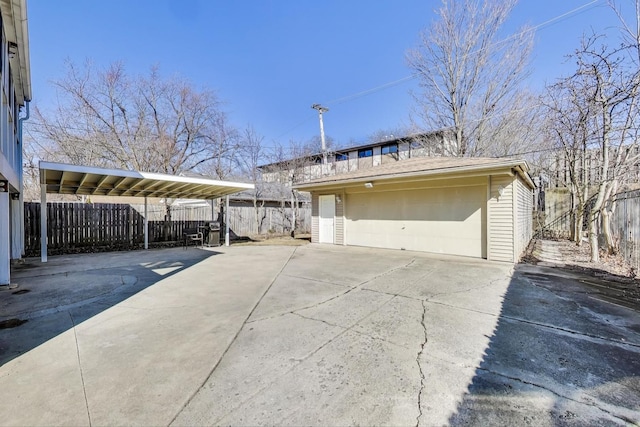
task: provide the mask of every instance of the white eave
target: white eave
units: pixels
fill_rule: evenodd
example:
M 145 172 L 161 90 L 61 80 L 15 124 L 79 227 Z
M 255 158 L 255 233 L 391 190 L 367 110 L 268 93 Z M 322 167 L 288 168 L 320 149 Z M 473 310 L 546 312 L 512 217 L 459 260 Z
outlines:
M 30 101 L 32 96 L 31 89 L 30 58 L 30 53 L 28 33 L 28 26 L 26 0 L 0 0 L 0 10 L 2 14 L 2 19 L 7 42 L 14 43 L 17 45 L 17 54 L 9 61 L 12 71 L 12 75 L 15 87 L 19 105 L 23 105 L 25 101 Z
M 40 183 L 45 185 L 46 192 L 50 194 L 87 195 L 171 198 L 202 199 L 213 199 L 254 188 L 253 184 L 223 181 L 201 178 L 187 177 L 145 172 L 110 169 L 41 161 L 39 166 L 40 170 Z

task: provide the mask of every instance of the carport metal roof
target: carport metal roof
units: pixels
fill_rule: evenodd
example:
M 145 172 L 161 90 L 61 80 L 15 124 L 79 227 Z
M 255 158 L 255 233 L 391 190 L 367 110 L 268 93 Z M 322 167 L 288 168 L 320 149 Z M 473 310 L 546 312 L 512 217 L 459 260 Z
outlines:
M 94 195 L 170 198 L 213 199 L 254 188 L 254 184 L 221 181 L 208 179 L 143 172 L 91 167 L 40 161 L 40 183 L 46 188 L 46 193 L 74 195 Z
M 92 167 L 41 161 L 39 165 L 41 190 L 41 258 L 44 263 L 47 259 L 47 241 L 46 194 L 124 196 L 145 198 L 145 248 L 148 248 L 148 227 L 146 207 L 146 197 L 164 198 L 214 199 L 236 193 L 245 190 L 254 188 L 254 184 L 222 181 L 203 178 L 176 176 L 163 174 Z M 228 220 L 227 225 L 228 236 Z

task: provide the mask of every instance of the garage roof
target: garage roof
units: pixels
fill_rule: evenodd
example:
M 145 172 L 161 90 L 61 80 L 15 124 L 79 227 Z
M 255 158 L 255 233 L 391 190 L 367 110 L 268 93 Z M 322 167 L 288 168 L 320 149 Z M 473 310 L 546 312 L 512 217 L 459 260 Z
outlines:
M 91 167 L 41 161 L 39 166 L 40 170 L 40 184 L 46 184 L 46 192 L 57 194 L 121 196 L 172 198 L 212 199 L 254 188 L 253 184 L 212 180 L 212 179 L 177 176 L 153 173 Z
M 355 184 L 376 180 L 386 180 L 416 177 L 436 177 L 440 175 L 475 174 L 487 174 L 515 170 L 533 189 L 535 185 L 528 174 L 529 168 L 525 160 L 505 158 L 470 158 L 448 157 L 422 157 L 387 163 L 346 173 L 327 176 L 295 185 L 294 188 L 305 191 L 310 191 L 319 187 Z

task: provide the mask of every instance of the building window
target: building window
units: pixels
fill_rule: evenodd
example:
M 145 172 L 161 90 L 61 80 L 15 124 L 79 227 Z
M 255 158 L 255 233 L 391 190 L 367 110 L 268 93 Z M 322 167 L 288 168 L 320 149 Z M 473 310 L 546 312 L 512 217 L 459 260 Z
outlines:
M 398 145 L 396 144 L 389 144 L 381 147 L 381 153 L 384 154 L 388 154 L 397 153 L 398 151 Z
M 348 153 L 336 153 L 336 161 L 341 161 L 348 160 Z
M 373 152 L 372 148 L 368 148 L 366 149 L 362 149 L 358 150 L 358 158 L 362 158 L 371 157 L 373 156 Z

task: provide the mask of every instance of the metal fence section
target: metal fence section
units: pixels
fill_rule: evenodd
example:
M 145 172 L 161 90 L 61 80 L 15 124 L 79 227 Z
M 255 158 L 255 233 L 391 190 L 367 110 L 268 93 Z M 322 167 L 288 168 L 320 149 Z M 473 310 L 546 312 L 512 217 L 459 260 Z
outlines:
M 640 240 L 640 190 L 636 190 L 627 192 L 616 194 L 616 207 L 611 226 L 614 239 L 618 244 L 620 252 L 636 271 L 640 271 L 640 251 L 638 247 Z

